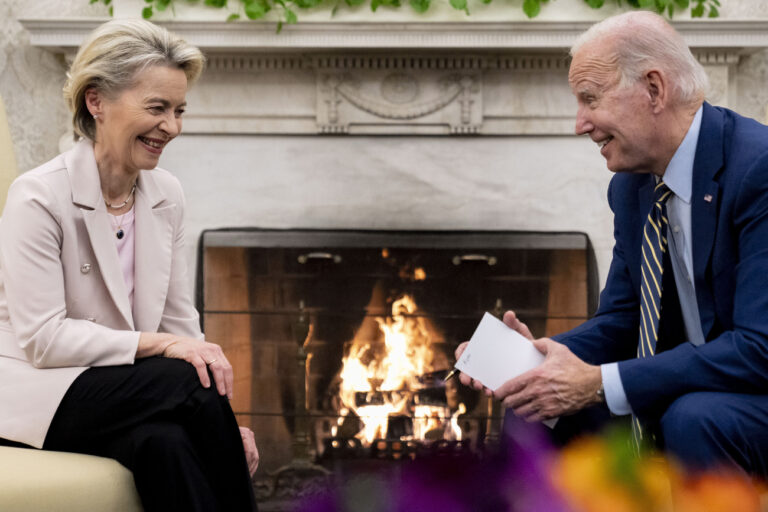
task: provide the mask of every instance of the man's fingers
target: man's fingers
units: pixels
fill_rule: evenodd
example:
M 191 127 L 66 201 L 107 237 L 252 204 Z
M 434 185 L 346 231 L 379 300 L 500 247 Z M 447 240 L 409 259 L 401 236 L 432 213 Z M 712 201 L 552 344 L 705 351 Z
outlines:
M 463 342 L 456 348 L 455 353 L 455 359 L 458 361 L 466 348 L 469 342 L 465 341 L 466 342 Z
M 519 320 L 514 312 L 515 311 L 507 311 L 503 316 L 503 321 L 506 326 L 516 331 L 528 339 L 532 340 L 533 337 L 527 325 Z

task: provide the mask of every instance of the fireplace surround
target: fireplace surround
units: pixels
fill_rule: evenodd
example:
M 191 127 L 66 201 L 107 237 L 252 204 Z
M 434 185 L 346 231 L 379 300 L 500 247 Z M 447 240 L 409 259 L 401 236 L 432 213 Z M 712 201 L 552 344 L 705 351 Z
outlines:
M 587 236 L 581 233 L 313 230 L 237 229 L 203 231 L 198 250 L 197 299 L 207 337 L 221 343 L 234 367 L 236 379 L 233 406 L 240 422 L 258 431 L 265 470 L 273 471 L 295 459 L 322 461 L 331 466 L 339 458 L 398 458 L 439 440 L 465 441 L 463 447 L 480 448 L 499 426 L 499 411 L 489 411 L 486 399 L 472 390 L 441 381 L 453 364 L 453 352 L 458 344 L 470 337 L 484 310 L 498 314 L 513 307 L 537 336 L 551 335 L 581 323 L 595 310 L 598 290 L 594 253 Z M 419 333 L 407 335 L 406 350 L 414 351 L 416 343 L 429 344 L 428 362 L 407 388 L 399 385 L 389 390 L 363 386 L 355 395 L 356 404 L 342 404 L 339 391 L 343 360 L 358 345 L 367 362 L 381 355 L 386 335 L 382 327 L 398 320 L 418 325 Z M 380 403 L 395 392 L 409 401 L 406 408 L 383 418 L 383 428 L 366 441 L 362 435 L 365 413 L 352 414 L 350 407 Z M 433 405 L 434 424 L 429 435 L 413 413 L 419 405 Z M 416 306 L 398 311 L 397 301 L 408 295 Z M 448 432 L 452 414 L 459 436 Z M 459 403 L 467 410 L 458 415 Z

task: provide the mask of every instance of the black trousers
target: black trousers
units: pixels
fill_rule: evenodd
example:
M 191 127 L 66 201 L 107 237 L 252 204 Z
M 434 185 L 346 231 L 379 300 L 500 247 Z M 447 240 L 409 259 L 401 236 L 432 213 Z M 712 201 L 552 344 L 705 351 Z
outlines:
M 208 389 L 203 388 L 193 367 L 182 360 L 154 357 L 137 361 L 134 365 L 89 368 L 74 381 L 57 410 L 44 443 L 43 449 L 74 452 L 114 458 L 133 472 L 136 486 L 146 512 L 167 511 L 235 512 L 257 510 L 239 430 L 227 398 L 219 396 L 213 385 Z

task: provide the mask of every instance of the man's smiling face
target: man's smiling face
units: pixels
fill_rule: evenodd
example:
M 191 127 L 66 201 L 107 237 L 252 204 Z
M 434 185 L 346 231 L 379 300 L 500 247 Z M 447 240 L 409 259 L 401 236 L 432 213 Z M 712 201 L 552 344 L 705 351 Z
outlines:
M 628 86 L 621 85 L 616 58 L 609 53 L 610 43 L 604 39 L 587 43 L 574 54 L 569 73 L 569 83 L 578 103 L 578 108 L 575 129 L 576 134 L 587 134 L 598 145 L 609 169 L 614 172 L 652 172 L 658 160 L 659 136 L 648 90 L 643 79 Z

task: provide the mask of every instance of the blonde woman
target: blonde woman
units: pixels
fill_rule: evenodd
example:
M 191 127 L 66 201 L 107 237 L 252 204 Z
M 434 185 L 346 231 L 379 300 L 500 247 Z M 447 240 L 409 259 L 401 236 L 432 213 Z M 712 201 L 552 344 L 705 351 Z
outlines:
M 113 20 L 96 29 L 81 47 L 71 67 L 63 95 L 73 113 L 74 132 L 79 139 L 73 149 L 20 176 L 10 187 L 0 232 L 0 438 L 45 449 L 85 453 L 115 458 L 132 471 L 145 510 L 232 511 L 256 509 L 250 477 L 256 469 L 258 454 L 251 431 L 238 428 L 228 401 L 233 387 L 232 367 L 218 345 L 205 341 L 188 289 L 183 247 L 183 195 L 178 179 L 156 166 L 163 149 L 180 133 L 187 87 L 200 76 L 205 60 L 199 50 L 163 29 L 143 20 Z

